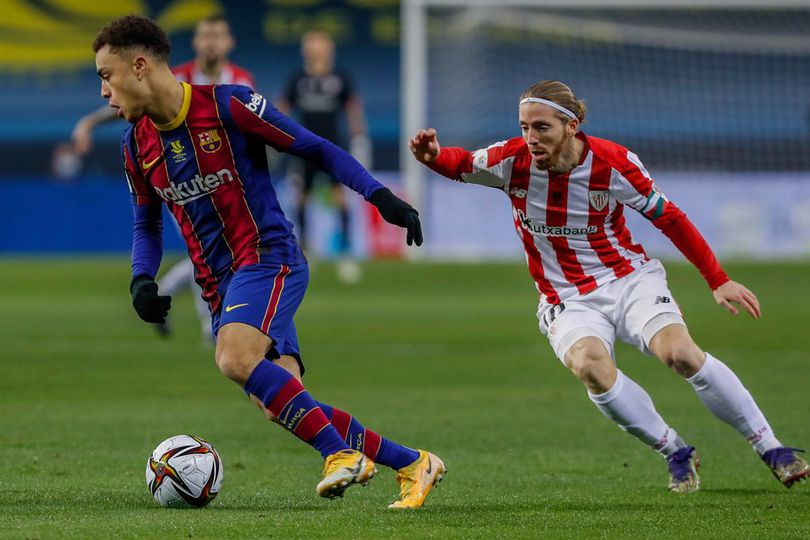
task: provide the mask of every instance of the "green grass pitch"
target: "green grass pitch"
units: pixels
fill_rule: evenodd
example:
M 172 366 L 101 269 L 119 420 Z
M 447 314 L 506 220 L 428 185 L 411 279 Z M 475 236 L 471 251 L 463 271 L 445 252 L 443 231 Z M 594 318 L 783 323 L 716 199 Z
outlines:
M 349 411 L 369 427 L 402 443 L 432 450 L 445 460 L 450 473 L 418 512 L 396 512 L 385 508 L 398 494 L 393 472 L 384 468 L 367 489 L 352 488 L 341 501 L 320 500 L 314 492 L 322 464 L 316 452 L 265 419 L 238 388 L 218 374 L 211 351 L 201 346 L 189 295 L 175 299 L 175 337 L 163 341 L 130 310 L 127 258 L 0 259 L 0 538 L 810 538 L 810 484 L 783 489 L 737 433 L 708 414 L 688 384 L 654 360 L 623 346 L 617 352 L 620 367 L 648 389 L 664 417 L 701 452 L 702 492 L 685 496 L 666 493 L 666 462 L 597 413 L 579 382 L 558 363 L 536 326 L 534 289 L 522 264 L 449 265 L 377 263 L 368 265 L 361 286 L 339 286 L 328 263 L 317 265 L 297 323 L 308 372 L 305 383 L 316 398 Z M 752 392 L 780 438 L 788 445 L 810 445 L 810 331 L 810 264 L 729 264 L 729 272 L 760 295 L 764 318 L 732 317 L 716 306 L 699 274 L 690 266 L 669 265 L 670 283 L 697 343 L 729 364 Z M 163 438 L 180 433 L 198 434 L 215 444 L 224 460 L 224 489 L 210 507 L 200 510 L 165 510 L 155 505 L 144 484 L 146 456 Z

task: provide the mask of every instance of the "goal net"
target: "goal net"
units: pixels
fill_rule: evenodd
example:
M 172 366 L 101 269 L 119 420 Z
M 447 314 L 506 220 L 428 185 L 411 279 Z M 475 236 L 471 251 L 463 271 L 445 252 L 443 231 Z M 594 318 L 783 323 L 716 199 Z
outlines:
M 403 140 L 422 127 L 436 127 L 444 144 L 474 149 L 518 135 L 517 100 L 522 91 L 541 79 L 564 80 L 589 107 L 583 130 L 589 134 L 614 140 L 636 152 L 651 171 L 810 171 L 810 3 L 795 1 L 625 1 L 606 2 L 573 0 L 566 2 L 491 0 L 405 0 L 403 7 Z M 418 204 L 426 205 L 425 172 L 406 151 L 401 158 L 407 194 Z

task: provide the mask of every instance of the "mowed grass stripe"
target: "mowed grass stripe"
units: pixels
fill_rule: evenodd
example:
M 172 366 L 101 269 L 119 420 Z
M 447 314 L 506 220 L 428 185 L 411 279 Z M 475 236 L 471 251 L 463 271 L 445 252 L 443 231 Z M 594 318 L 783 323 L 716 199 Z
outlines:
M 359 287 L 340 286 L 330 264 L 317 264 L 308 295 L 296 320 L 308 370 L 305 382 L 316 398 L 352 412 L 366 425 L 401 442 L 437 452 L 451 471 L 420 512 L 394 513 L 385 508 L 398 494 L 393 472 L 385 468 L 367 489 L 352 488 L 342 501 L 319 500 L 314 493 L 321 466 L 319 455 L 276 426 L 269 425 L 238 389 L 218 374 L 210 350 L 201 345 L 189 296 L 178 296 L 173 308 L 174 338 L 163 341 L 131 312 L 127 258 L 63 259 L 6 258 L 0 261 L 2 312 L 0 364 L 0 537 L 19 538 L 644 538 L 665 534 L 680 538 L 809 537 L 810 485 L 782 489 L 738 434 L 709 415 L 688 385 L 654 361 L 623 345 L 616 350 L 620 367 L 649 390 L 663 415 L 702 453 L 703 492 L 687 497 L 666 494 L 666 463 L 599 414 L 588 401 L 583 388 L 556 360 L 536 327 L 534 290 L 523 264 L 370 264 Z M 756 292 L 763 304 L 763 320 L 729 316 L 716 305 L 696 270 L 686 265 L 668 265 L 671 286 L 698 343 L 736 369 L 785 443 L 810 446 L 807 352 L 810 338 L 801 326 L 810 316 L 802 291 L 810 289 L 810 264 L 728 264 L 730 274 Z M 145 487 L 143 471 L 148 454 L 164 437 L 185 432 L 200 434 L 217 445 L 226 466 L 223 491 L 210 507 L 201 511 L 165 511 L 154 504 Z

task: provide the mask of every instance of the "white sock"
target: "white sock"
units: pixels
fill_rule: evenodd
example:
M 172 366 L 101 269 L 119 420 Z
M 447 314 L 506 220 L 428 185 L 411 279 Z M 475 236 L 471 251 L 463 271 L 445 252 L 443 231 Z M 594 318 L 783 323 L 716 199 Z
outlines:
M 767 421 L 750 394 L 738 378 L 725 364 L 707 352 L 705 363 L 697 373 L 686 379 L 693 387 L 702 401 L 715 416 L 733 427 L 744 436 L 757 452 L 761 454 L 770 449 L 782 446 L 776 438 Z
M 187 289 L 188 287 L 190 276 L 193 281 L 193 264 L 187 256 L 172 267 L 162 276 L 158 282 L 159 290 L 159 294 L 172 295 L 176 294 Z
M 673 429 L 669 427 L 654 407 L 652 400 L 645 390 L 617 369 L 617 380 L 611 389 L 604 393 L 596 395 L 588 393 L 591 400 L 604 415 L 616 422 L 622 430 L 634 436 L 663 455 L 668 456 L 679 448 L 686 446 L 684 442 Z
M 191 285 L 191 289 L 194 300 L 195 309 L 200 323 L 203 330 L 207 332 L 211 332 L 211 317 L 208 304 L 202 297 L 202 289 L 194 281 Z

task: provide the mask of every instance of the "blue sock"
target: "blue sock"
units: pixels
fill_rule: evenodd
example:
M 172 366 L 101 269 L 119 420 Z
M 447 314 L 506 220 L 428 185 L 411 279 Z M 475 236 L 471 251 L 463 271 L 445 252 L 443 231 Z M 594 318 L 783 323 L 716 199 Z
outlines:
M 330 423 L 318 404 L 291 373 L 270 361 L 265 359 L 260 362 L 251 374 L 244 388 L 245 392 L 257 397 L 272 414 L 277 417 L 284 427 L 319 451 L 324 458 L 329 455 L 348 448 L 344 440 Z
M 324 403 L 320 403 L 320 408 L 349 447 L 360 451 L 375 462 L 398 470 L 412 463 L 418 459 L 419 455 L 418 451 L 402 445 L 385 438 L 361 425 L 352 415 Z

